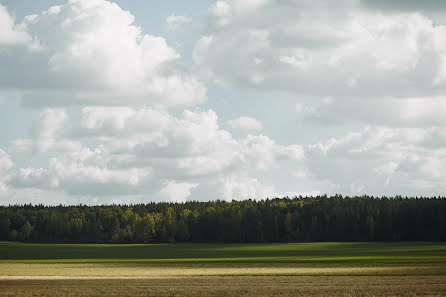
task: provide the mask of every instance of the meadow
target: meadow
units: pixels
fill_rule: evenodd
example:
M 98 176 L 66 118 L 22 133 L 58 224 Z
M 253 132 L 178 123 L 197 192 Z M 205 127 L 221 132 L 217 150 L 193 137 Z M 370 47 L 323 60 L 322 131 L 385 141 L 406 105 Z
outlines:
M 436 242 L 396 242 L 312 243 L 236 244 L 44 244 L 0 242 L 0 296 L 207 296 L 288 296 L 301 295 L 324 296 L 446 296 L 446 243 Z

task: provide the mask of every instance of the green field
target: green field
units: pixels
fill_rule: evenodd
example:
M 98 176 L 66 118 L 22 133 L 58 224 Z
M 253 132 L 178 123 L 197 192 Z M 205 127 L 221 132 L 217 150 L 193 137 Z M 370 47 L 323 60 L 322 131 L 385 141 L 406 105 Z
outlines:
M 67 263 L 130 262 L 166 264 L 171 263 L 309 263 L 347 263 L 351 264 L 384 263 L 446 263 L 446 243 L 411 242 L 389 243 L 305 243 L 263 244 L 129 244 L 31 244 L 0 242 L 0 262 L 5 263 L 15 262 L 20 263 Z
M 0 242 L 0 296 L 65 295 L 69 294 L 91 296 L 111 295 L 144 296 L 257 296 L 269 296 L 274 293 L 279 296 L 291 296 L 297 294 L 320 296 L 343 295 L 347 296 L 366 295 L 373 289 L 375 295 L 419 295 L 446 296 L 446 244 L 422 242 L 378 243 L 300 243 L 276 244 L 162 244 L 148 245 L 32 244 Z M 87 291 L 77 291 L 83 288 Z

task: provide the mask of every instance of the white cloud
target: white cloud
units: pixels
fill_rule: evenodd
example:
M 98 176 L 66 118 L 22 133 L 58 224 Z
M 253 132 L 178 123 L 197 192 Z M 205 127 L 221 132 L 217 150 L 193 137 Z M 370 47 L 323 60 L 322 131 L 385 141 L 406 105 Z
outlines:
M 29 155 L 48 152 L 54 153 L 61 152 L 71 152 L 80 150 L 82 146 L 80 142 L 71 140 L 64 135 L 64 127 L 67 123 L 68 119 L 68 115 L 65 109 L 59 108 L 46 108 L 41 111 L 37 120 L 35 120 L 31 128 L 31 138 L 27 139 L 17 139 L 10 142 L 9 150 L 15 153 L 25 155 Z
M 0 54 L 3 45 L 12 45 L 17 44 L 24 43 L 31 40 L 30 36 L 26 32 L 24 27 L 19 25 L 15 25 L 15 21 L 13 18 L 8 12 L 5 6 L 0 4 L 0 28 L 2 28 L 0 31 Z
M 393 128 L 376 126 L 367 128 L 355 133 L 351 133 L 339 138 L 335 138 L 309 146 L 306 151 L 306 166 L 312 176 L 321 181 L 327 181 L 333 185 L 333 192 L 352 194 L 371 194 L 380 195 L 384 194 L 393 195 L 397 194 L 408 195 L 439 195 L 446 190 L 446 184 L 439 173 L 446 169 L 446 151 L 443 145 L 446 141 L 446 135 L 443 128 Z
M 238 197 L 272 195 L 273 186 L 264 186 L 249 174 L 255 171 L 276 168 L 280 160 L 301 162 L 303 158 L 303 148 L 298 145 L 281 145 L 265 135 L 250 135 L 241 139 L 234 139 L 231 133 L 219 126 L 217 113 L 212 110 L 175 110 L 175 117 L 168 108 L 177 105 L 196 105 L 206 100 L 206 89 L 191 71 L 181 64 L 179 53 L 169 46 L 164 38 L 144 34 L 141 28 L 135 25 L 133 14 L 121 9 L 117 4 L 103 0 L 70 0 L 66 4 L 52 7 L 42 13 L 25 17 L 21 23 L 16 25 L 4 7 L 0 9 L 2 20 L 7 20 L 8 30 L 17 37 L 16 41 L 3 44 L 0 53 L 0 89 L 13 89 L 21 94 L 24 106 L 38 107 L 39 115 L 32 125 L 29 137 L 12 140 L 7 151 L 17 158 L 29 158 L 27 164 L 8 169 L 8 175 L 0 180 L 9 201 L 20 192 L 36 190 L 60 194 L 84 202 L 89 199 L 98 203 L 109 203 L 116 201 L 158 199 L 183 201 L 191 197 L 197 199 L 213 199 L 218 197 L 193 196 L 211 188 L 223 190 L 225 199 L 232 193 Z M 262 130 L 262 124 L 253 118 L 242 117 L 229 123 L 233 128 L 253 131 Z M 183 16 L 172 15 L 166 21 L 172 27 L 191 21 Z M 219 2 L 212 13 L 223 16 L 232 9 L 224 2 Z M 264 5 L 263 1 L 250 1 L 233 8 L 237 11 Z M 263 31 L 251 31 L 253 38 L 265 38 Z M 255 76 L 251 79 L 260 83 L 263 75 Z M 23 39 L 18 38 L 20 31 L 27 36 Z M 259 57 L 256 64 L 263 64 Z
M 14 164 L 10 158 L 9 154 L 4 151 L 4 150 L 0 149 L 0 200 L 1 202 L 8 192 L 8 188 L 6 183 L 8 178 L 8 172 L 14 165 Z
M 8 170 L 13 166 L 13 162 L 11 161 L 10 157 L 6 152 L 1 149 L 0 150 L 0 171 L 4 171 Z
M 0 203 L 15 201 L 106 203 L 156 200 L 183 201 L 190 199 L 239 199 L 331 193 L 356 194 L 442 194 L 446 189 L 443 173 L 446 168 L 446 132 L 444 93 L 446 84 L 446 27 L 416 9 L 369 8 L 369 4 L 354 0 L 278 1 L 273 0 L 219 1 L 208 10 L 205 33 L 195 45 L 193 71 L 181 64 L 180 54 L 168 45 L 164 38 L 145 34 L 135 23 L 133 15 L 113 3 L 102 0 L 70 0 L 65 4 L 26 18 L 19 24 L 0 5 L 0 23 L 5 29 L 0 34 L 0 89 L 20 91 L 25 106 L 37 107 L 40 114 L 33 123 L 29 137 L 11 141 L 7 153 L 0 150 Z M 218 110 L 202 110 L 195 106 L 185 110 L 171 106 L 197 105 L 206 100 L 206 89 L 195 73 L 212 80 L 228 91 L 271 96 L 293 133 L 281 129 L 272 137 L 260 134 L 262 123 L 252 117 L 242 117 L 219 123 Z M 171 29 L 191 21 L 184 17 L 173 14 L 165 20 Z M 282 191 L 287 178 L 304 192 Z M 253 135 L 234 136 L 224 127 L 246 131 Z M 268 107 L 259 100 L 259 111 Z M 286 107 L 279 99 L 284 93 Z M 289 144 L 277 143 L 278 138 Z
M 132 131 L 121 134 L 119 140 L 111 138 L 110 143 L 114 149 L 115 154 L 128 154 L 132 157 L 128 161 L 129 166 L 139 166 L 136 164 L 145 164 L 155 158 L 170 170 L 170 174 L 201 175 L 215 174 L 238 168 L 259 168 L 266 169 L 272 166 L 280 159 L 293 160 L 301 160 L 303 156 L 303 148 L 296 145 L 282 146 L 267 137 L 262 135 L 256 136 L 250 135 L 244 139 L 235 140 L 229 132 L 220 128 L 218 124 L 218 118 L 215 112 L 211 110 L 194 112 L 185 110 L 179 119 L 163 113 L 163 117 L 156 117 L 158 125 L 138 125 L 138 117 L 133 117 L 135 126 Z M 146 114 L 147 111 L 134 111 L 130 114 Z M 105 114 L 112 114 L 106 111 Z
M 307 174 L 306 170 L 302 169 L 297 169 L 299 170 L 294 170 L 292 173 L 293 176 L 298 179 L 301 179 L 307 176 Z
M 313 61 L 311 55 L 312 54 L 306 54 L 304 49 L 297 49 L 295 53 L 292 55 L 283 55 L 279 57 L 279 61 L 301 70 L 309 70 Z
M 243 174 L 239 175 L 236 175 L 223 178 L 221 182 L 220 194 L 222 199 L 230 201 L 233 199 L 237 200 L 254 199 L 262 199 L 278 197 L 279 195 L 273 186 L 267 186 L 263 185 L 260 181 L 254 178 L 250 178 Z
M 417 0 L 396 0 L 392 1 L 380 0 L 361 0 L 361 2 L 365 7 L 374 8 L 382 10 L 387 10 L 387 9 L 391 10 L 400 11 L 431 11 L 435 12 L 442 11 L 446 8 L 445 2 L 441 0 L 425 0 L 421 2 Z
M 237 129 L 245 131 L 258 130 L 262 130 L 263 128 L 262 123 L 255 119 L 250 117 L 243 116 L 236 119 L 228 121 L 228 125 L 233 129 Z
M 15 175 L 9 178 L 8 184 L 18 188 L 32 188 L 43 189 L 54 188 L 58 186 L 59 180 L 51 176 L 49 170 L 42 168 L 20 168 L 19 172 Z
M 84 107 L 77 113 L 73 111 L 69 114 L 60 109 L 45 109 L 34 129 L 36 136 L 33 140 L 16 142 L 17 151 L 22 146 L 34 146 L 50 138 L 46 142 L 51 144 L 46 151 L 51 157 L 46 168 L 22 168 L 11 175 L 7 186 L 15 188 L 36 188 L 62 191 L 68 194 L 99 197 L 102 203 L 110 203 L 110 195 L 144 195 L 157 199 L 177 199 L 182 201 L 188 197 L 192 188 L 208 187 L 212 185 L 219 188 L 228 183 L 228 177 L 252 170 L 266 170 L 277 167 L 278 160 L 299 161 L 303 159 L 303 147 L 296 145 L 281 146 L 266 136 L 260 135 L 256 136 L 250 135 L 238 141 L 227 131 L 220 128 L 218 124 L 218 117 L 214 111 L 184 111 L 180 117 L 174 117 L 165 111 L 147 107 L 139 109 L 124 107 Z M 64 151 L 55 149 L 68 135 L 79 140 L 90 139 L 100 143 L 94 150 L 84 147 Z M 242 185 L 238 183 L 230 192 L 239 193 L 251 193 L 251 190 L 242 190 Z M 76 119 L 80 120 L 70 129 L 66 127 L 61 131 L 62 124 Z M 244 181 L 249 182 L 251 189 L 254 180 L 244 173 Z M 172 196 L 180 192 L 182 194 L 175 198 Z M 197 199 L 202 197 L 191 197 Z
M 314 99 L 310 106 L 302 107 L 301 103 L 297 104 L 296 111 L 302 114 L 305 121 L 324 125 L 343 124 L 351 122 L 361 122 L 365 124 L 382 125 L 386 125 L 396 127 L 419 127 L 446 126 L 446 120 L 444 114 L 446 111 L 446 100 L 440 95 L 435 97 L 424 97 L 418 98 L 414 97 L 404 98 L 361 98 L 349 99 L 343 98 L 339 100 L 332 99 L 336 102 L 326 102 L 326 100 L 319 104 Z
M 59 189 L 74 195 L 109 195 L 114 192 L 114 195 L 126 193 L 134 191 L 139 186 L 141 186 L 146 177 L 150 174 L 147 169 L 132 168 L 128 169 L 112 168 L 110 159 L 106 156 L 104 151 L 99 148 L 94 151 L 84 149 L 77 153 L 66 154 L 60 158 L 52 158 L 49 162 L 48 168 L 22 168 L 14 175 L 10 176 L 8 183 L 11 187 L 20 188 Z
M 169 47 L 164 38 L 144 34 L 134 23 L 134 16 L 123 10 L 116 4 L 103 0 L 74 0 L 60 6 L 51 8 L 39 15 L 27 16 L 20 25 L 40 46 L 39 50 L 30 51 L 27 46 L 16 46 L 0 54 L 0 62 L 3 66 L 0 70 L 0 87 L 21 89 L 24 93 L 23 100 L 28 106 L 66 106 L 84 104 L 122 105 L 125 97 L 125 105 L 156 104 L 166 106 L 200 103 L 206 99 L 206 88 L 178 61 L 179 55 L 173 48 Z
M 262 135 L 256 136 L 249 135 L 246 139 L 242 140 L 242 149 L 243 153 L 241 157 L 242 164 L 247 164 L 247 167 L 259 170 L 265 170 L 275 166 L 278 159 L 294 160 L 302 160 L 304 157 L 304 152 L 302 147 L 298 145 L 294 145 L 284 146 L 276 144 L 274 140 Z
M 173 118 L 166 110 L 149 108 L 136 109 L 128 107 L 114 107 L 92 106 L 82 107 L 81 115 L 74 134 L 80 136 L 112 137 L 115 138 L 119 135 L 144 134 L 147 136 L 151 132 L 162 131 L 172 124 Z
M 165 187 L 161 190 L 161 194 L 166 196 L 168 200 L 168 201 L 175 202 L 185 202 L 190 195 L 192 189 L 197 187 L 199 185 L 196 183 L 178 183 L 171 181 L 169 181 Z
M 168 30 L 173 31 L 177 30 L 179 26 L 186 24 L 191 22 L 191 19 L 185 16 L 177 15 L 175 15 L 174 13 L 172 14 L 166 18 L 166 21 Z
M 219 25 L 224 25 L 228 23 L 229 21 L 227 18 L 230 13 L 231 9 L 230 5 L 225 1 L 217 1 L 212 7 L 210 10 L 210 14 L 215 17 L 218 21 L 217 21 Z
M 4 184 L 0 183 L 0 201 L 2 205 L 6 205 L 29 204 L 38 204 L 45 203 L 47 204 L 56 202 L 62 204 L 79 204 L 73 202 L 73 198 L 63 194 L 64 193 L 57 193 L 57 194 L 42 190 L 38 189 L 13 189 L 9 188 Z
M 320 191 L 311 191 L 307 192 L 285 192 L 285 194 L 281 196 L 296 197 L 300 197 L 298 196 L 307 197 L 315 197 L 322 194 L 321 193 Z
M 32 128 L 32 132 L 35 143 L 38 151 L 44 151 L 48 150 L 50 146 L 53 146 L 58 133 L 64 123 L 67 119 L 67 115 L 64 109 L 45 109 L 40 115 L 39 119 Z
M 402 12 L 398 13 L 389 11 L 385 13 L 365 9 L 355 1 L 336 1 L 336 5 L 324 0 L 317 0 L 310 3 L 303 1 L 266 1 L 254 9 L 246 8 L 238 1 L 217 2 L 210 11 L 207 34 L 197 42 L 194 52 L 194 59 L 198 70 L 204 75 L 216 80 L 225 82 L 237 87 L 265 90 L 285 90 L 292 93 L 326 97 L 331 96 L 371 97 L 382 96 L 392 96 L 396 97 L 433 95 L 438 92 L 445 92 L 446 49 L 445 26 L 435 24 L 427 17 L 419 13 Z M 254 58 L 263 63 L 252 63 Z

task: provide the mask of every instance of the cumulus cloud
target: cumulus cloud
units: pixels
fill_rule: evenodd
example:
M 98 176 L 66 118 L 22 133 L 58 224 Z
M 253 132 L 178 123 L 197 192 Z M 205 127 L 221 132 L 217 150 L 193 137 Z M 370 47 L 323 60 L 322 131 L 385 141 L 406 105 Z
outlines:
M 10 157 L 6 152 L 1 149 L 0 150 L 0 171 L 4 171 L 8 170 L 13 166 L 13 162 L 11 161 Z
M 236 129 L 244 131 L 258 130 L 262 130 L 263 128 L 262 123 L 255 119 L 250 117 L 243 116 L 229 121 L 228 120 L 228 124 L 232 129 Z
M 40 115 L 39 119 L 33 127 L 32 130 L 34 138 L 36 141 L 37 149 L 40 151 L 45 151 L 53 144 L 55 140 L 56 134 L 68 117 L 64 109 L 46 109 Z
M 72 132 L 73 136 L 82 137 L 100 137 L 104 138 L 108 137 L 116 138 L 119 136 L 126 136 L 138 134 L 143 134 L 147 137 L 154 132 L 155 136 L 157 131 L 162 131 L 173 124 L 174 119 L 166 110 L 160 109 L 155 109 L 150 107 L 138 109 L 123 106 L 115 107 L 93 106 L 82 107 L 79 121 L 77 122 L 75 130 Z
M 435 24 L 423 14 L 407 12 L 393 12 L 383 13 L 365 9 L 356 1 L 336 1 L 336 5 L 324 0 L 313 1 L 309 3 L 304 1 L 255 1 L 256 10 L 244 6 L 240 1 L 219 1 L 211 9 L 208 22 L 209 30 L 197 43 L 194 52 L 196 67 L 205 77 L 229 83 L 233 86 L 265 90 L 286 90 L 293 93 L 326 97 L 331 96 L 369 97 L 386 96 L 398 97 L 411 96 L 422 96 L 444 92 L 445 87 L 446 51 L 445 26 Z
M 177 15 L 175 15 L 174 13 L 172 14 L 166 18 L 167 27 L 169 31 L 173 31 L 177 30 L 179 26 L 186 24 L 191 22 L 191 19 L 185 16 Z
M 322 194 L 320 191 L 311 191 L 307 192 L 287 192 L 282 196 L 295 197 L 300 197 L 298 196 L 307 197 L 315 197 Z
M 25 18 L 18 23 L 0 4 L 0 89 L 20 92 L 24 106 L 38 108 L 28 137 L 13 140 L 5 151 L 0 150 L 0 202 L 93 203 L 146 202 L 152 200 L 179 201 L 221 198 L 225 200 L 328 193 L 359 194 L 442 194 L 446 189 L 442 174 L 446 167 L 444 101 L 446 81 L 446 26 L 431 17 L 435 13 L 434 0 L 422 8 L 412 0 L 404 10 L 401 0 L 390 3 L 353 0 L 279 1 L 273 0 L 217 1 L 207 12 L 204 34 L 197 42 L 193 52 L 194 66 L 191 70 L 182 64 L 180 54 L 161 37 L 146 34 L 136 25 L 133 14 L 106 0 L 71 0 L 64 4 Z M 278 109 L 290 108 L 283 117 L 295 132 L 277 131 L 275 137 L 264 135 L 262 122 L 245 116 L 220 122 L 218 110 L 200 109 L 197 105 L 206 100 L 206 86 L 200 79 L 216 81 L 223 88 L 271 96 Z M 185 17 L 173 14 L 165 20 L 171 31 L 191 20 Z M 283 191 L 286 175 L 305 192 Z M 248 132 L 241 137 L 230 134 L 236 130 Z M 277 136 L 288 144 L 276 142 Z M 286 99 L 283 105 L 280 100 L 282 93 Z M 298 119 L 290 124 L 290 116 Z M 26 162 L 15 162 L 26 157 Z
M 26 32 L 24 27 L 20 25 L 16 25 L 14 19 L 8 12 L 5 6 L 0 4 L 0 26 L 2 29 L 0 32 L 0 53 L 3 45 L 11 45 L 23 43 L 27 42 L 31 40 L 30 36 Z
M 161 194 L 166 195 L 169 201 L 174 202 L 185 202 L 190 195 L 192 189 L 197 187 L 199 185 L 196 183 L 178 183 L 171 181 L 169 181 L 165 187 L 161 190 Z
M 302 146 L 294 145 L 285 146 L 277 144 L 266 136 L 260 135 L 256 136 L 250 135 L 244 139 L 235 140 L 229 132 L 219 127 L 217 114 L 213 110 L 193 112 L 186 110 L 179 118 L 163 113 L 163 120 L 159 119 L 156 125 L 142 125 L 127 134 L 126 138 L 119 139 L 111 138 L 109 143 L 114 154 L 129 155 L 129 159 L 123 159 L 122 163 L 128 166 L 135 166 L 147 164 L 152 164 L 156 159 L 156 164 L 164 166 L 169 170 L 172 175 L 207 176 L 233 170 L 237 168 L 257 168 L 266 169 L 274 165 L 280 159 L 293 160 L 301 160 L 303 156 Z M 142 111 L 134 111 L 139 114 L 146 114 Z M 138 123 L 137 119 L 134 123 Z
M 48 168 L 22 168 L 15 174 L 10 177 L 8 185 L 18 188 L 61 189 L 69 194 L 82 195 L 109 195 L 113 193 L 114 195 L 127 193 L 132 191 L 132 189 L 140 185 L 149 174 L 147 169 L 130 168 L 130 169 L 113 168 L 110 164 L 110 160 L 104 153 L 103 149 L 99 148 L 93 151 L 86 149 L 74 153 L 66 154 L 63 157 L 50 159 Z
M 324 181 L 331 185 L 331 191 L 352 194 L 360 194 L 365 193 L 378 195 L 385 194 L 421 195 L 426 192 L 435 195 L 439 195 L 446 190 L 446 184 L 439 174 L 446 167 L 446 152 L 443 145 L 446 141 L 444 128 L 394 128 L 375 126 L 366 128 L 358 132 L 349 133 L 342 137 L 332 139 L 309 146 L 306 150 L 306 154 L 308 170 L 319 180 Z
M 446 69 L 445 18 L 441 14 L 442 2 L 344 0 L 335 2 L 323 0 L 311 1 L 277 1 L 273 0 L 241 2 L 228 0 L 216 2 L 209 10 L 207 23 L 208 29 L 196 44 L 194 51 L 195 67 L 204 78 L 238 89 L 248 89 L 269 94 L 287 93 L 285 97 L 296 98 L 295 111 L 303 124 L 302 133 L 317 134 L 305 148 L 304 168 L 293 171 L 298 179 L 309 180 L 319 189 L 330 193 L 419 194 L 438 194 L 444 191 L 444 183 L 438 179 L 438 172 L 445 168 L 442 148 L 446 142 L 443 136 L 445 106 L 444 102 Z M 316 127 L 314 123 L 324 126 L 324 133 Z M 269 160 L 266 153 L 262 160 Z M 269 145 L 265 142 L 260 147 Z
M 0 149 L 0 201 L 5 197 L 7 192 L 8 192 L 8 188 L 6 184 L 8 177 L 8 172 L 14 165 L 14 164 L 10 158 L 9 154 L 4 151 L 4 150 Z
M 230 132 L 219 126 L 217 113 L 212 110 L 183 110 L 173 115 L 168 108 L 177 105 L 196 105 L 206 100 L 206 88 L 188 68 L 181 64 L 179 53 L 169 46 L 164 38 L 145 34 L 134 23 L 133 15 L 116 4 L 103 0 L 70 0 L 66 4 L 52 7 L 39 14 L 26 16 L 20 23 L 15 22 L 4 6 L 0 6 L 0 23 L 6 25 L 0 38 L 0 64 L 0 89 L 12 89 L 20 93 L 24 106 L 40 108 L 29 132 L 29 137 L 11 140 L 8 152 L 19 158 L 30 158 L 25 166 L 11 167 L 9 156 L 2 151 L 0 167 L 9 172 L 0 181 L 4 189 L 2 201 L 14 199 L 21 193 L 36 191 L 47 193 L 59 193 L 63 198 L 72 197 L 84 203 L 89 199 L 97 203 L 109 203 L 131 199 L 135 201 L 154 200 L 184 201 L 188 199 L 215 199 L 216 190 L 226 199 L 273 195 L 273 186 L 263 186 L 258 179 L 250 177 L 251 171 L 274 169 L 280 161 L 300 162 L 303 158 L 303 148 L 298 145 L 281 145 L 265 135 L 250 135 L 241 139 L 234 139 Z M 243 117 L 227 123 L 234 129 L 257 131 L 262 129 L 262 124 L 253 118 Z M 166 21 L 170 29 L 191 21 L 185 17 L 172 14 Z M 219 13 L 226 14 L 224 2 Z M 205 192 L 207 196 L 193 196 Z
M 262 184 L 259 180 L 254 178 L 250 178 L 243 174 L 239 175 L 236 175 L 223 178 L 221 182 L 220 193 L 222 199 L 231 201 L 233 199 L 237 200 L 252 199 L 262 199 L 278 197 L 279 194 L 273 186 L 266 186 Z
M 28 42 L 38 43 L 38 49 L 31 51 L 28 46 L 17 45 L 0 53 L 0 62 L 3 66 L 0 70 L 0 87 L 22 89 L 24 103 L 29 106 L 64 106 L 84 104 L 115 105 L 128 105 L 155 104 L 166 106 L 200 103 L 206 99 L 206 88 L 178 61 L 179 55 L 173 48 L 168 46 L 164 38 L 145 34 L 134 23 L 134 17 L 130 12 L 122 10 L 118 5 L 104 0 L 74 0 L 60 6 L 52 7 L 40 14 L 27 16 L 18 26 L 30 37 Z M 0 20 L 9 20 L 7 12 L 1 7 Z M 13 36 L 20 37 L 17 32 L 11 30 Z
M 71 152 L 80 150 L 82 146 L 80 142 L 66 138 L 63 131 L 68 119 L 68 115 L 65 109 L 61 108 L 45 108 L 40 113 L 38 119 L 35 120 L 30 130 L 31 138 L 23 139 L 17 139 L 10 142 L 9 150 L 15 153 L 26 155 L 49 152 L 55 153 L 60 152 Z
M 62 135 L 74 137 L 81 142 L 90 139 L 101 142 L 94 150 L 84 147 L 74 150 L 60 151 L 50 150 L 53 156 L 48 162 L 48 166 L 43 168 L 38 167 L 22 168 L 11 175 L 8 181 L 10 187 L 21 189 L 34 188 L 62 191 L 67 194 L 95 197 L 101 197 L 99 201 L 110 203 L 109 196 L 114 195 L 136 195 L 173 201 L 184 201 L 190 197 L 198 200 L 205 197 L 192 195 L 192 189 L 209 188 L 211 185 L 217 189 L 233 189 L 221 190 L 225 199 L 230 199 L 229 193 L 253 193 L 244 188 L 240 181 L 235 185 L 236 177 L 229 183 L 230 177 L 239 176 L 243 171 L 244 181 L 250 184 L 249 188 L 258 188 L 259 182 L 249 177 L 248 170 L 266 170 L 276 167 L 280 160 L 300 162 L 303 158 L 303 148 L 298 145 L 281 145 L 264 135 L 250 135 L 243 139 L 237 140 L 227 131 L 219 127 L 217 114 L 213 111 L 184 111 L 180 117 L 175 117 L 163 110 L 157 110 L 149 107 L 140 109 L 124 107 L 102 107 L 85 107 L 79 110 L 79 114 L 73 113 L 72 118 L 80 119 L 71 131 L 67 128 Z M 53 139 L 61 123 L 66 120 L 64 110 L 50 109 L 43 112 L 35 131 L 46 131 L 32 141 L 32 145 L 41 139 Z M 42 127 L 54 127 L 54 129 L 43 129 Z M 64 140 L 60 135 L 58 142 Z M 219 198 L 214 196 L 208 199 Z
M 304 121 L 324 125 L 343 124 L 351 122 L 378 125 L 385 125 L 395 127 L 437 127 L 446 126 L 446 120 L 444 116 L 446 109 L 446 101 L 443 97 L 440 96 L 436 97 L 422 97 L 418 98 L 412 97 L 402 99 L 393 97 L 385 98 L 358 98 L 352 99 L 346 98 L 326 100 L 314 100 L 305 106 L 298 104 L 296 110 L 302 117 Z
M 412 0 L 396 0 L 392 1 L 380 0 L 361 0 L 361 3 L 365 6 L 371 8 L 385 9 L 389 9 L 399 11 L 405 11 L 409 10 L 414 11 L 435 11 L 442 10 L 446 9 L 446 3 L 441 0 L 426 0 L 422 1 Z

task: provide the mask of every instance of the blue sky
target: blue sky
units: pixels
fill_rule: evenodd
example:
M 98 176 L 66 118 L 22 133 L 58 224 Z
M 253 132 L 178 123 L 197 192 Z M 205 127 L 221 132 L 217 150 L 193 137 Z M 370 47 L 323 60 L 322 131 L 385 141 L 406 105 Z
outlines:
M 3 128 L 0 134 L 0 204 L 29 203 L 62 204 L 135 203 L 139 202 L 263 198 L 281 196 L 329 194 L 358 195 L 439 195 L 445 192 L 446 182 L 442 174 L 446 168 L 445 129 L 446 43 L 445 8 L 441 1 L 417 2 L 371 2 L 367 0 L 315 1 L 234 0 L 222 1 L 119 1 L 89 0 L 51 1 L 1 0 L 0 12 L 0 123 Z

